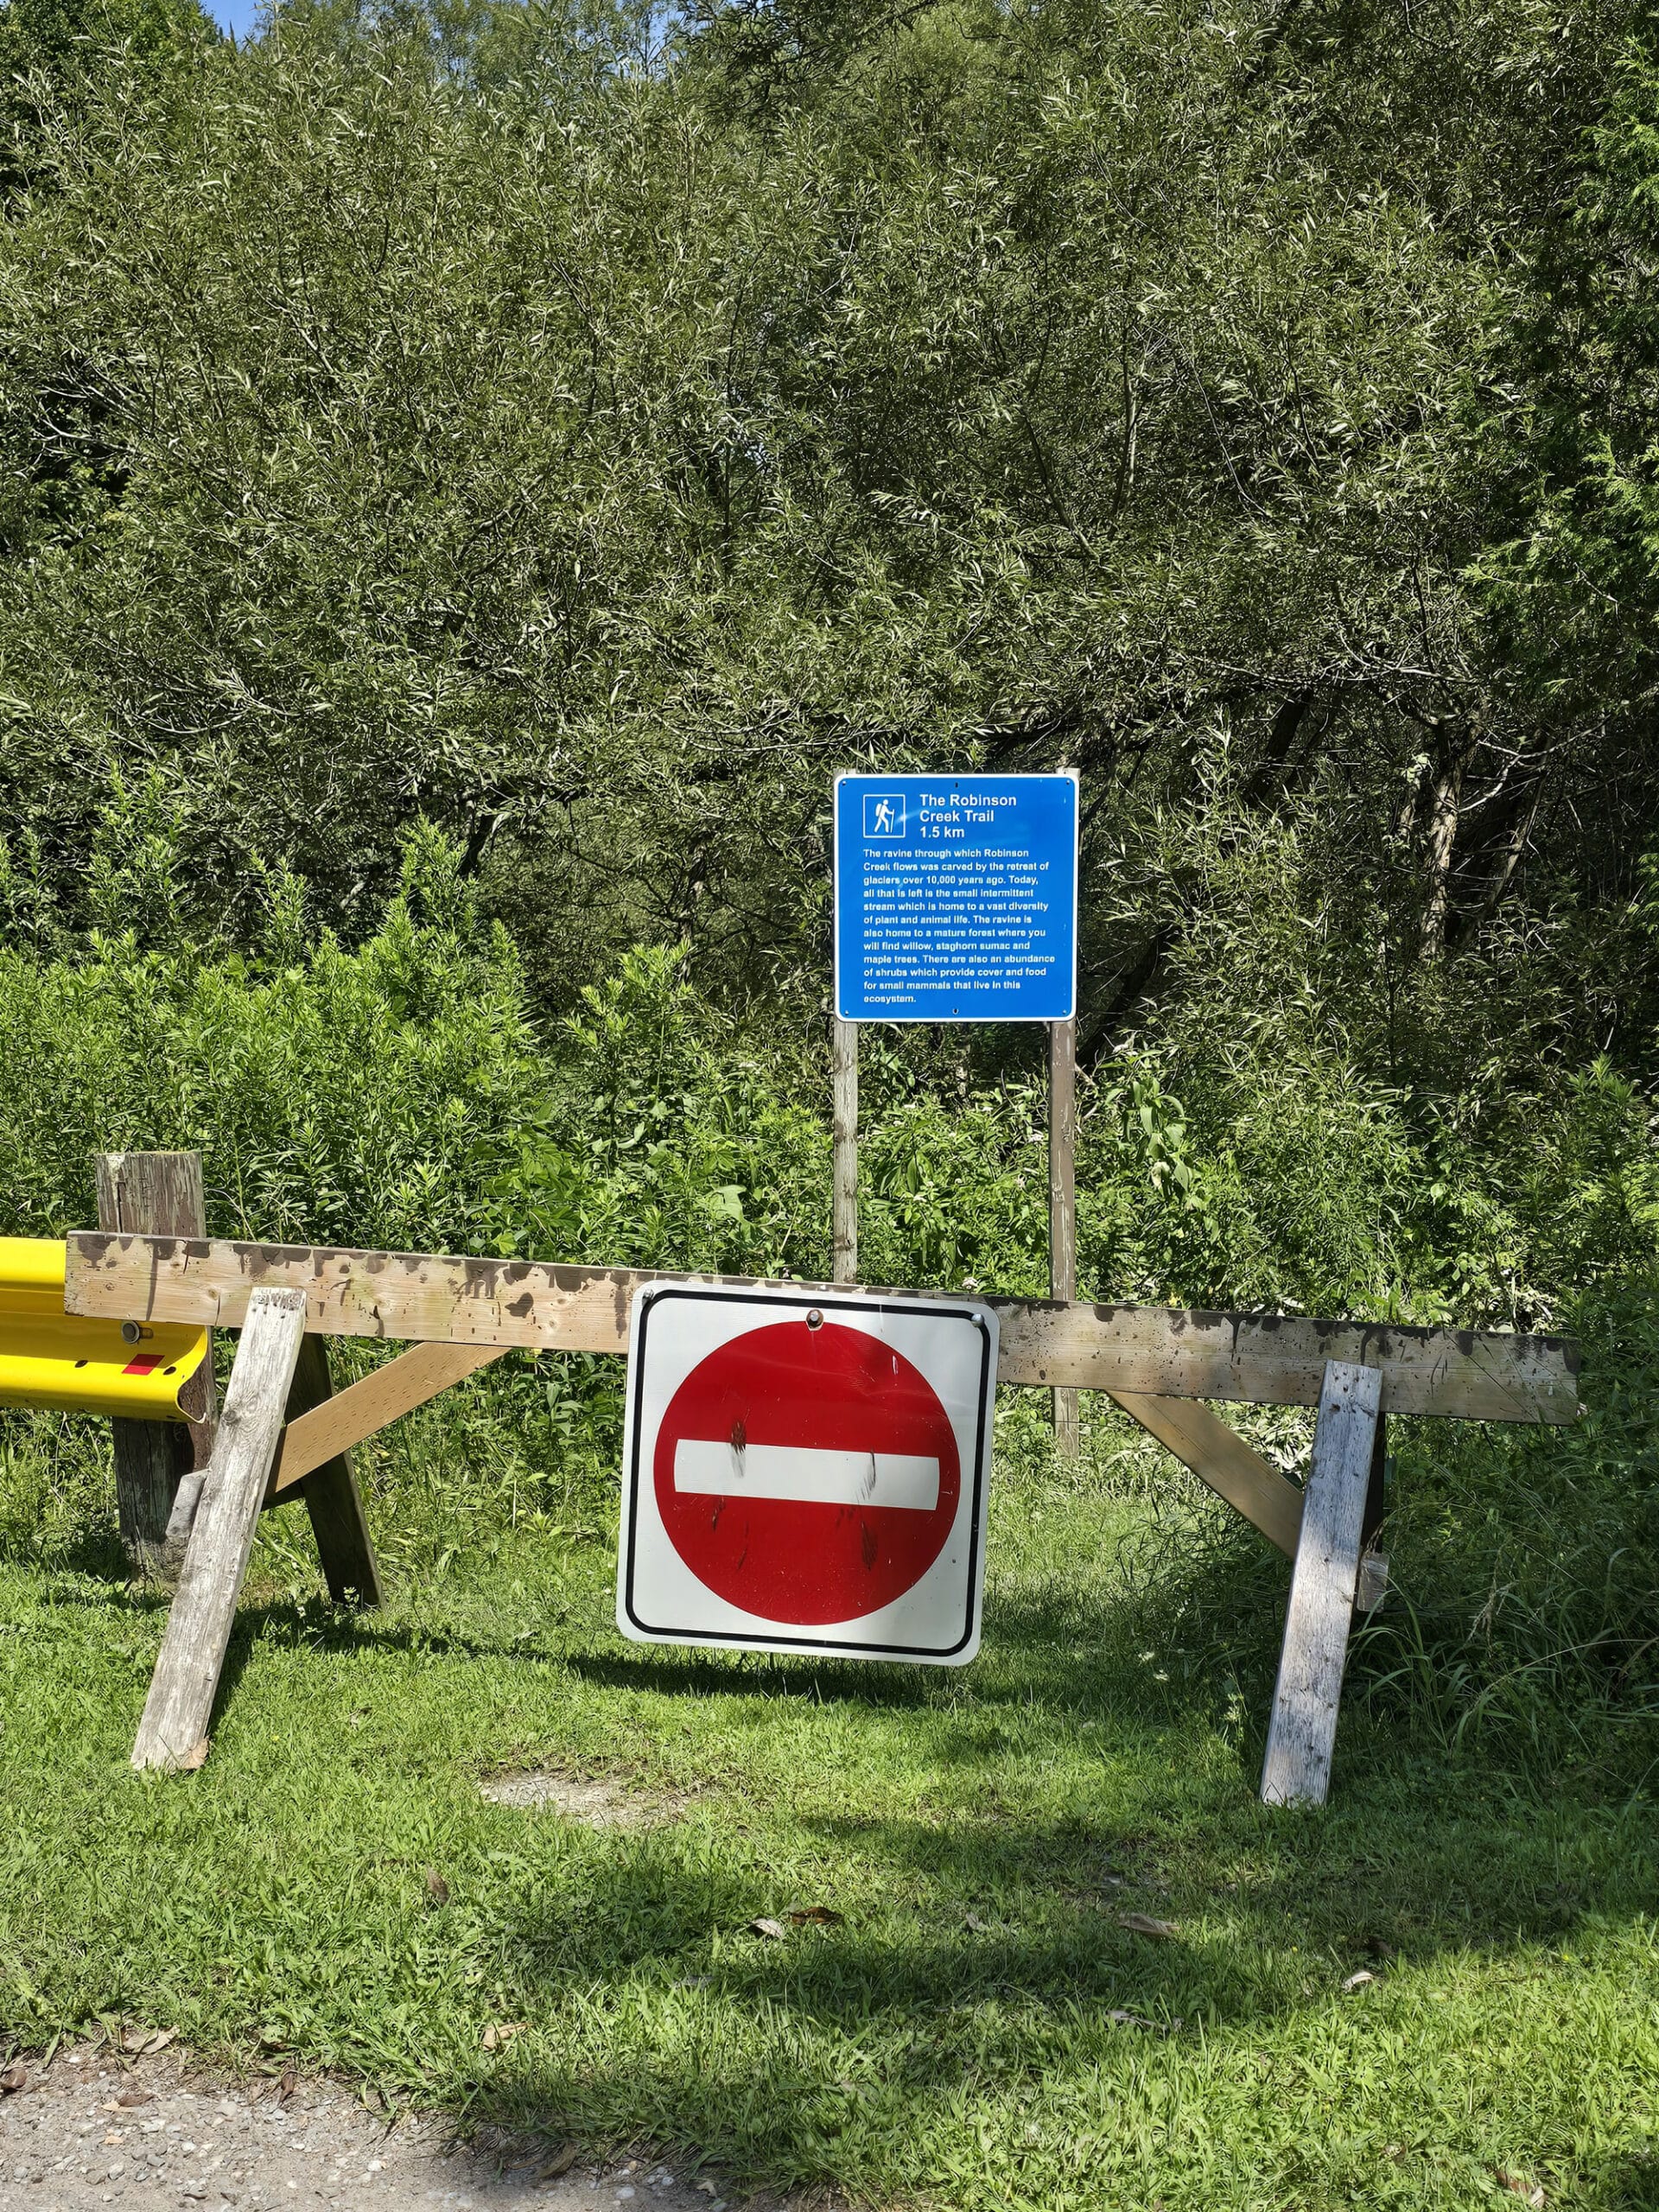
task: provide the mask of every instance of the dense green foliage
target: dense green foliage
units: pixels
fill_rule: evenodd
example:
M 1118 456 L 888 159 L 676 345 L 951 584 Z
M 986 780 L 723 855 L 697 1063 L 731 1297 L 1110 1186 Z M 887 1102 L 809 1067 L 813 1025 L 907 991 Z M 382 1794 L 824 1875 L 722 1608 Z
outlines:
M 1646 20 L 1624 0 L 1420 8 L 930 5 L 888 14 L 823 0 L 782 10 L 711 0 L 655 42 L 646 16 L 288 5 L 252 46 L 138 34 L 89 11 L 72 73 L 30 77 L 39 120 L 0 246 L 0 795 L 10 840 L 70 925 L 85 925 L 111 774 L 188 853 L 180 887 L 197 929 L 245 937 L 262 863 L 298 871 L 315 920 L 364 934 L 395 875 L 401 829 L 423 813 L 453 836 L 526 949 L 538 996 L 564 1006 L 638 939 L 679 941 L 721 997 L 810 1018 L 821 997 L 828 773 L 852 760 L 1079 765 L 1088 783 L 1086 1045 L 1120 1037 L 1211 891 L 1183 830 L 1224 784 L 1244 838 L 1306 804 L 1319 825 L 1304 914 L 1331 900 L 1414 1074 L 1441 1042 L 1421 963 L 1571 1056 L 1651 1035 L 1654 995 L 1622 929 L 1651 836 L 1653 330 L 1649 292 L 1654 69 Z M 11 0 L 18 37 L 47 0 Z

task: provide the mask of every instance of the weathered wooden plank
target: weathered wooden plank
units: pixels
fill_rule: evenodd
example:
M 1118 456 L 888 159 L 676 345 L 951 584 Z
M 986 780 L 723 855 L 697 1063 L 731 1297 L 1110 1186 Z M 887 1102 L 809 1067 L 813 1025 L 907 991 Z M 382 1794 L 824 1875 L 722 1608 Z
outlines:
M 282 1501 L 320 1467 L 476 1370 L 504 1356 L 507 1347 L 426 1342 L 389 1362 L 289 1423 L 281 1440 L 268 1489 L 268 1503 Z
M 832 1268 L 837 1284 L 850 1284 L 857 1281 L 858 1263 L 857 1160 L 858 1154 L 858 1029 L 857 1023 L 835 1017 L 833 1026 L 832 1063 Z
M 1328 1359 L 1374 1366 L 1381 1374 L 1387 1411 L 1497 1421 L 1566 1422 L 1577 1414 L 1578 1349 L 1566 1338 L 1190 1310 L 992 1299 L 1001 1320 L 1000 1382 L 1052 1388 L 1063 1384 L 1128 1394 L 1271 1403 L 1317 1404 Z M 302 1288 L 308 1328 L 321 1333 L 620 1353 L 626 1349 L 632 1297 L 650 1281 L 718 1281 L 748 1287 L 746 1280 L 531 1262 L 78 1232 L 68 1238 L 67 1309 L 73 1313 L 237 1327 L 256 1285 Z
M 176 1568 L 177 1554 L 170 1547 L 170 1516 L 181 1484 L 206 1465 L 212 1451 L 216 1404 L 212 1348 L 188 1386 L 188 1425 L 117 1419 L 111 1422 L 118 1526 L 130 1560 L 141 1571 L 170 1573 Z M 201 1158 L 197 1152 L 101 1153 L 93 1156 L 98 1213 L 102 1230 L 201 1236 L 207 1232 Z
M 1376 1370 L 1334 1361 L 1328 1366 L 1321 1394 L 1313 1456 L 1306 1488 L 1262 1783 L 1261 1797 L 1269 1804 L 1321 1804 L 1327 1796 L 1339 1700 L 1357 1583 L 1362 1529 L 1382 1379 Z
M 1152 1434 L 1289 1558 L 1296 1557 L 1304 1493 L 1254 1451 L 1236 1432 L 1198 1401 L 1111 1392 L 1114 1402 Z
M 1077 1228 L 1075 1174 L 1077 1126 L 1076 1092 L 1076 1022 L 1074 1019 L 1049 1024 L 1049 1112 L 1048 1147 L 1051 1299 L 1069 1306 L 1077 1294 Z M 1076 1459 L 1081 1448 L 1078 1400 L 1075 1388 L 1056 1387 L 1052 1397 L 1052 1421 L 1056 1452 L 1063 1459 Z
M 334 1452 L 318 1460 L 300 1483 L 326 1581 L 334 1602 L 377 1605 L 382 1601 L 378 1564 L 348 1448 L 337 1443 Z M 334 1398 L 325 1339 L 308 1334 L 302 1344 L 287 1402 L 285 1436 L 297 1421 L 314 1412 L 324 1414 Z
M 176 1768 L 200 1765 L 236 1607 L 304 1329 L 305 1296 L 291 1289 L 257 1288 L 247 1301 L 244 1328 L 212 1457 L 188 1540 L 183 1567 L 132 1754 L 133 1766 Z

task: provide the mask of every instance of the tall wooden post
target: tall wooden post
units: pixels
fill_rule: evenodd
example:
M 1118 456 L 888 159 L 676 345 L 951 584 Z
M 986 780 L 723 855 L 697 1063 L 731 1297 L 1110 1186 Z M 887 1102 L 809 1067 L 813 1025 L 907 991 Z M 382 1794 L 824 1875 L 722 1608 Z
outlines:
M 1077 1120 L 1076 1100 L 1076 1018 L 1049 1024 L 1049 1195 L 1052 1298 L 1070 1302 L 1077 1297 L 1077 1238 L 1075 1171 Z M 1081 1447 L 1078 1397 L 1076 1389 L 1060 1388 L 1052 1392 L 1052 1417 L 1056 1451 L 1062 1457 L 1076 1459 Z
M 832 1069 L 833 1182 L 832 1217 L 833 1280 L 838 1283 L 855 1283 L 858 1278 L 857 1186 L 858 1065 L 857 1023 L 836 1017 L 833 1025 Z
M 111 1422 L 120 1535 L 134 1568 L 152 1573 L 162 1571 L 168 1517 L 181 1477 L 194 1470 L 206 1468 L 212 1452 L 216 1411 L 212 1348 L 189 1386 L 194 1402 L 186 1402 L 188 1424 L 116 1419 Z M 206 1237 L 205 1201 L 200 1154 L 194 1152 L 103 1154 L 94 1156 L 99 1227 L 108 1231 Z

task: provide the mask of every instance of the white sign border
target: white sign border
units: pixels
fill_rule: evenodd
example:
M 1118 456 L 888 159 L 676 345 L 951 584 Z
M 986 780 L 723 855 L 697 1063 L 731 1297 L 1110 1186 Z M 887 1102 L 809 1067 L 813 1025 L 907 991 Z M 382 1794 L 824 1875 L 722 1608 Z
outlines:
M 652 1644 L 755 1651 L 938 1666 L 965 1666 L 977 1656 L 982 1637 L 984 1569 L 999 1329 L 995 1310 L 969 1300 L 880 1298 L 847 1290 L 798 1290 L 784 1286 L 734 1291 L 716 1287 L 664 1283 L 644 1286 L 636 1294 L 631 1318 L 626 1400 L 616 1612 L 616 1627 L 626 1639 Z M 979 1331 L 981 1366 L 969 1542 L 967 1613 L 962 1638 L 947 1649 L 929 1649 L 783 1634 L 768 1636 L 751 1630 L 680 1630 L 645 1624 L 633 1610 L 633 1592 L 639 1492 L 639 1410 L 643 1394 L 645 1341 L 653 1306 L 669 1300 L 765 1306 L 809 1312 L 905 1315 L 932 1320 L 958 1319 Z

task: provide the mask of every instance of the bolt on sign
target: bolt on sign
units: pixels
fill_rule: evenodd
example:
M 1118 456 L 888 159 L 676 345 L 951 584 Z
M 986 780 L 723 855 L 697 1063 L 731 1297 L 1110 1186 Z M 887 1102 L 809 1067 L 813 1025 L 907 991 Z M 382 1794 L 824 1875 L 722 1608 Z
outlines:
M 993 1311 L 967 1301 L 658 1284 L 641 1290 L 634 1304 L 629 1354 L 617 1613 L 620 1631 L 634 1640 L 962 1665 L 978 1651 L 998 1325 Z

